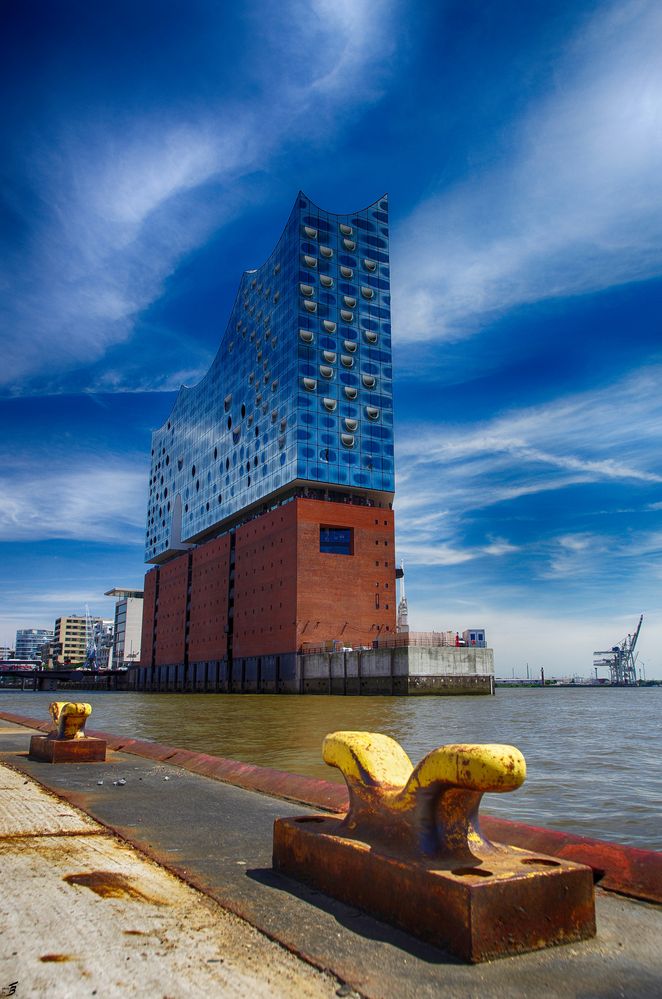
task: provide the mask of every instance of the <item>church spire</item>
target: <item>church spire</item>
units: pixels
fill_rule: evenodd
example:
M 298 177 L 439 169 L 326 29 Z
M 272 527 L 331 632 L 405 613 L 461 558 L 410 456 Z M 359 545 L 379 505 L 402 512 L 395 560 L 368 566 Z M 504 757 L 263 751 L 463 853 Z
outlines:
M 400 600 L 398 605 L 397 618 L 397 633 L 405 633 L 409 631 L 408 618 L 408 607 L 405 589 L 404 564 L 401 560 L 400 593 Z

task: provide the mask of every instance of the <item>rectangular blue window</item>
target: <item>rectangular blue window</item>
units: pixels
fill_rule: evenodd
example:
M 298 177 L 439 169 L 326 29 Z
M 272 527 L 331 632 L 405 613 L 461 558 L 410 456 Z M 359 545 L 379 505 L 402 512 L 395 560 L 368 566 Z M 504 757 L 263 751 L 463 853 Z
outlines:
M 353 555 L 353 532 L 352 528 L 330 527 L 320 526 L 320 552 L 327 553 L 345 555 Z

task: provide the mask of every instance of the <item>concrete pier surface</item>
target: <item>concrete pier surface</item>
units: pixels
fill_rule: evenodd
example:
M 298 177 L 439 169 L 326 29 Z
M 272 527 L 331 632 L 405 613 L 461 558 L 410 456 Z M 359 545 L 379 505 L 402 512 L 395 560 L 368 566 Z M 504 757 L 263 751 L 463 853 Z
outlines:
M 311 813 L 305 806 L 215 780 L 159 760 L 110 750 L 106 763 L 46 764 L 26 758 L 32 729 L 0 721 L 0 921 L 0 990 L 17 981 L 16 995 L 176 996 L 193 991 L 199 995 L 331 995 L 353 991 L 377 999 L 435 997 L 498 999 L 536 995 L 536 999 L 646 999 L 662 995 L 662 907 L 596 889 L 598 932 L 596 939 L 471 967 L 358 911 L 274 873 L 271 867 L 272 828 L 275 817 Z
M 340 983 L 302 961 L 120 839 L 109 830 L 16 771 L 0 763 L 0 995 L 8 995 L 13 985 L 17 996 L 116 997 L 133 996 L 160 997 L 184 995 L 262 997 L 302 995 L 313 998 L 333 996 Z M 7 733 L 3 725 L 0 740 Z

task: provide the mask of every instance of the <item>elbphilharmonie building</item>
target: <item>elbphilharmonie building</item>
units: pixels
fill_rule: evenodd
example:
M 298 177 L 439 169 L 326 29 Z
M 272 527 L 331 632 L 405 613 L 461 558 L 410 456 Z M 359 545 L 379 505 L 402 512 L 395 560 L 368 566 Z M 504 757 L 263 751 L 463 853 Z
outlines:
M 146 575 L 141 668 L 143 684 L 194 688 L 204 679 L 204 689 L 297 689 L 296 656 L 304 650 L 368 647 L 381 635 L 395 632 L 396 611 L 393 501 L 394 483 L 388 207 L 386 196 L 361 211 L 340 215 L 320 209 L 301 193 L 268 261 L 243 275 L 216 358 L 197 386 L 181 389 L 169 418 L 153 435 L 145 559 L 156 565 Z
M 409 633 L 404 593 L 399 617 L 396 613 L 396 571 L 393 504 L 394 480 L 388 206 L 386 196 L 361 211 L 339 215 L 320 209 L 301 193 L 268 261 L 244 273 L 215 359 L 199 385 L 181 389 L 167 421 L 153 433 L 145 560 L 153 564 L 145 578 L 141 662 L 129 675 L 132 689 L 299 693 L 486 693 L 492 689 L 493 659 L 482 631 Z

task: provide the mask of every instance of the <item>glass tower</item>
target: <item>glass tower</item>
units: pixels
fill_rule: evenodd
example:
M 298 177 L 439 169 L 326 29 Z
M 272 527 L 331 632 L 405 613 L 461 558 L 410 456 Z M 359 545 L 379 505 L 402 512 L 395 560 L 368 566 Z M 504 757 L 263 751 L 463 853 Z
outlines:
M 16 645 L 15 656 L 19 659 L 32 659 L 39 658 L 40 651 L 43 645 L 53 641 L 54 634 L 52 630 L 40 629 L 19 629 L 16 633 Z
M 358 212 L 342 215 L 323 211 L 300 192 L 284 231 L 269 259 L 256 270 L 244 272 L 217 355 L 205 377 L 193 388 L 182 387 L 167 422 L 153 433 L 145 561 L 163 562 L 189 544 L 196 544 L 237 524 L 245 513 L 259 512 L 294 495 L 341 493 L 387 506 L 394 490 L 388 207 L 387 197 Z

